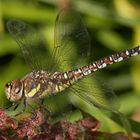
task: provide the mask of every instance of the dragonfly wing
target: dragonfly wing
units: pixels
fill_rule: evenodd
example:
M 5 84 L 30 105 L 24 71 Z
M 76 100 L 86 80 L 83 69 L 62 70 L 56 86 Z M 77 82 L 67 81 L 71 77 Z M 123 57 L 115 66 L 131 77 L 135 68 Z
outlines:
M 49 66 L 52 70 L 57 69 L 61 71 L 66 71 L 72 69 L 77 68 L 83 65 L 87 64 L 87 61 L 89 57 L 90 51 L 90 41 L 89 36 L 87 30 L 80 17 L 74 10 L 71 9 L 69 10 L 62 9 L 58 15 L 57 15 L 55 23 L 54 36 L 54 47 L 52 57 L 52 61 L 50 61 L 50 65 Z
M 80 17 L 75 11 L 71 10 L 67 11 L 68 10 L 62 10 L 58 15 L 55 22 L 54 37 L 54 48 L 51 57 L 47 50 L 47 45 L 45 39 L 42 34 L 38 31 L 37 31 L 29 25 L 21 21 L 17 20 L 10 20 L 7 25 L 9 31 L 21 48 L 24 57 L 26 61 L 32 68 L 33 69 L 46 69 L 54 72 L 57 71 L 65 71 L 70 69 L 77 68 L 88 63 L 87 62 L 90 52 L 90 42 L 88 33 Z
M 111 88 L 106 84 L 94 78 L 93 80 L 92 76 L 90 76 L 82 80 L 78 83 L 72 86 L 71 89 L 73 93 L 79 97 L 84 101 L 99 108 L 107 110 L 113 112 L 118 111 L 120 105 L 117 97 Z M 72 97 L 71 99 L 73 100 Z
M 98 108 L 105 110 L 110 111 L 116 116 L 120 117 L 120 121 L 121 121 L 127 134 L 130 139 L 132 139 L 132 133 L 130 124 L 128 120 L 119 110 L 120 105 L 117 97 L 111 88 L 105 83 L 96 79 L 91 77 L 86 78 L 82 80 L 78 83 L 76 84 L 71 87 L 71 92 L 69 95 L 72 103 L 77 104 L 75 101 L 74 97 L 70 95 L 71 94 L 73 94 L 79 97 L 85 102 Z
M 19 20 L 10 20 L 9 22 L 8 20 L 7 26 L 9 31 L 13 37 L 19 45 L 22 51 L 24 58 L 29 65 L 30 65 L 32 69 L 46 69 L 47 67 L 47 63 L 48 59 L 46 58 L 47 54 L 47 48 L 45 46 L 47 45 L 45 39 L 42 34 L 37 31 L 29 25 Z

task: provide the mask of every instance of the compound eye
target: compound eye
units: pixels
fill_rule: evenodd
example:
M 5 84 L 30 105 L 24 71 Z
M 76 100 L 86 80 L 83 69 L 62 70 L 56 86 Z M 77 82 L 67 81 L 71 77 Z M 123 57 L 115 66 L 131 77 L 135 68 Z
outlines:
M 20 100 L 22 96 L 23 90 L 22 82 L 19 80 L 15 80 L 10 83 L 7 83 L 5 86 L 5 91 L 7 98 L 11 101 L 16 101 Z
M 8 88 L 12 85 L 11 84 L 10 82 L 4 85 L 6 86 L 4 87 Z
M 8 99 L 9 99 L 11 95 L 12 83 L 7 83 L 5 86 L 5 92 Z
M 16 86 L 15 93 L 16 94 L 18 94 L 20 92 L 21 88 L 17 87 Z
M 9 94 L 12 88 L 12 82 L 11 84 L 10 82 L 6 84 L 5 87 L 9 92 Z
M 22 87 L 22 83 L 18 80 L 14 80 L 13 82 L 12 80 L 11 86 L 12 92 L 16 94 L 20 94 L 19 93 Z

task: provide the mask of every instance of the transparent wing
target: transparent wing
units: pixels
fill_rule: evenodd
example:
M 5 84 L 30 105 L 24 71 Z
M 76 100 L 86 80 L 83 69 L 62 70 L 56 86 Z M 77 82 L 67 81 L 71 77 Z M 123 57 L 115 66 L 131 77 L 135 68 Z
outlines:
M 48 55 L 47 52 L 47 48 L 45 46 L 47 45 L 45 40 L 43 36 L 37 31 L 29 25 L 21 21 L 17 20 L 10 20 L 7 24 L 8 29 L 11 34 L 16 41 L 19 45 L 22 51 L 24 57 L 26 61 L 31 67 L 33 69 L 45 69 L 47 68 L 47 64 L 48 60 L 46 57 Z
M 72 103 L 77 104 L 75 98 L 72 94 L 76 95 L 76 96 L 80 97 L 81 100 L 89 104 L 104 110 L 110 111 L 116 116 L 120 117 L 120 119 L 125 130 L 126 130 L 127 134 L 131 140 L 132 138 L 132 133 L 130 124 L 127 118 L 120 112 L 119 113 L 119 108 L 120 106 L 119 101 L 117 97 L 111 88 L 105 83 L 96 79 L 94 79 L 96 78 L 91 76 L 82 80 L 78 83 L 72 86 L 71 89 L 71 93 L 69 93 L 69 96 Z M 83 109 L 83 105 L 81 109 L 80 107 L 81 111 Z M 89 113 L 91 113 L 90 111 Z
M 45 40 L 42 34 L 41 34 L 37 31 L 27 24 L 21 21 L 17 20 L 13 20 L 9 21 L 7 25 L 9 31 L 21 48 L 24 57 L 26 61 L 32 68 L 33 69 L 46 69 L 54 72 L 57 71 L 64 71 L 75 68 L 79 67 L 86 64 L 89 57 L 90 49 L 90 45 L 89 36 L 87 31 L 80 17 L 77 13 L 72 10 L 66 11 L 67 10 L 62 10 L 58 15 L 55 22 L 54 37 L 54 48 L 51 57 L 47 50 L 47 45 Z
M 90 41 L 88 33 L 79 15 L 73 10 L 72 9 L 68 10 L 63 9 L 58 15 L 56 18 L 55 24 L 54 35 L 54 47 L 49 67 L 50 68 L 53 70 L 57 69 L 60 71 L 66 71 L 72 69 L 77 68 L 83 65 L 87 64 L 88 58 L 89 60 L 90 48 Z
M 117 97 L 111 88 L 106 84 L 96 79 L 95 78 L 95 77 L 90 76 L 82 80 L 78 83 L 72 86 L 71 89 L 73 93 L 79 97 L 84 101 L 99 108 L 114 112 L 117 112 L 120 106 L 119 102 Z M 69 97 L 73 100 L 71 97 L 71 96 Z

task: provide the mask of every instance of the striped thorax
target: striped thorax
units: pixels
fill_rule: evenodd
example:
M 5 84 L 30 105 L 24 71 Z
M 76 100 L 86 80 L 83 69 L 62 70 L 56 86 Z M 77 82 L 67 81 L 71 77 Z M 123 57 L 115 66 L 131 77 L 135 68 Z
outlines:
M 41 70 L 43 71 L 34 71 L 24 77 L 23 79 L 19 80 L 14 80 L 10 83 L 6 84 L 5 88 L 5 92 L 7 97 L 10 101 L 15 102 L 21 100 L 23 97 L 28 98 L 32 98 L 34 99 L 39 98 L 43 98 L 44 96 L 48 96 L 53 95 L 60 92 L 66 88 L 66 87 L 70 86 L 69 81 L 67 78 L 66 73 L 55 72 L 54 74 L 49 74 L 45 71 Z

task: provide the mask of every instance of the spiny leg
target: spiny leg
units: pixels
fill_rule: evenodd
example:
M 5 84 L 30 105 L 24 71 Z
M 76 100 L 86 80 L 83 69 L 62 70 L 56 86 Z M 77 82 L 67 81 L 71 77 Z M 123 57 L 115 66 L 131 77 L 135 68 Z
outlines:
M 14 115 L 17 116 L 21 114 L 25 111 L 27 105 L 26 100 L 27 99 L 23 99 L 23 105 L 21 110 L 20 108 L 20 111 L 16 114 Z M 19 106 L 19 105 L 18 104 L 18 106 Z
M 7 107 L 6 106 L 6 110 L 16 110 L 17 106 L 18 108 L 19 102 L 13 102 L 15 103 L 11 103 L 13 104 Z
M 6 110 L 5 110 L 7 114 L 9 114 L 11 116 L 17 116 L 21 114 L 25 111 L 26 107 L 26 99 L 25 98 L 23 99 L 19 102 L 16 102 L 12 104 L 12 106 L 6 108 Z M 21 105 L 22 105 L 22 106 L 21 107 Z

